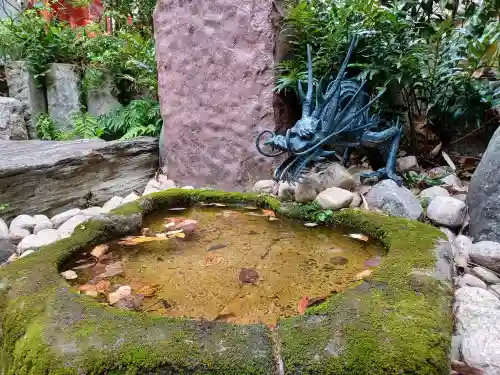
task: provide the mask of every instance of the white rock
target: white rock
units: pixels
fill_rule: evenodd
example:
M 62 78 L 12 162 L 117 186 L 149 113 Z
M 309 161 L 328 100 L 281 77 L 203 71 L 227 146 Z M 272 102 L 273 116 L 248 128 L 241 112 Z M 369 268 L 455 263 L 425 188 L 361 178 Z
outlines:
M 457 237 L 455 233 L 453 232 L 448 228 L 444 227 L 440 227 L 441 232 L 445 234 L 447 238 L 449 243 L 451 244 L 453 250 L 453 244 L 456 238 Z M 455 252 L 452 253 L 455 255 Z
M 396 167 L 398 172 L 416 171 L 420 171 L 420 169 L 416 156 L 405 156 L 396 159 Z
M 185 186 L 183 187 L 182 188 L 182 189 L 187 190 L 192 190 L 195 188 L 192 186 Z
M 462 357 L 465 363 L 470 366 L 477 369 L 483 370 L 482 375 L 500 375 L 500 329 L 497 325 L 482 328 L 474 331 L 468 331 L 463 335 L 461 349 Z
M 21 258 L 22 258 L 34 253 L 36 251 L 32 250 L 28 250 L 24 252 L 18 257 Z
M 176 186 L 175 182 L 172 180 L 165 180 L 160 182 L 159 188 L 161 191 L 166 190 L 173 188 L 177 187 Z
M 356 182 L 354 178 L 343 165 L 337 162 L 335 162 L 328 165 L 326 169 L 316 173 L 317 177 L 312 177 L 318 181 L 317 191 L 318 193 L 332 187 L 335 187 L 347 190 L 352 190 L 356 186 Z
M 496 296 L 486 289 L 475 287 L 465 286 L 455 291 L 455 300 L 454 307 L 456 323 L 456 327 L 458 334 L 463 334 L 470 331 L 479 330 L 496 326 L 500 320 L 500 301 Z
M 154 179 L 150 179 L 147 184 L 143 192 L 142 196 L 148 195 L 152 193 L 159 192 L 160 190 L 159 185 L 160 187 L 160 183 L 156 180 Z
M 473 262 L 480 265 L 492 270 L 496 272 L 500 272 L 500 244 L 496 242 L 490 241 L 483 241 L 473 244 L 470 250 L 470 257 Z
M 26 237 L 18 244 L 17 249 L 17 253 L 21 254 L 30 249 L 37 249 L 43 246 L 45 246 L 55 242 L 59 239 L 58 231 L 54 229 L 43 229 L 37 235 L 33 234 Z
M 79 214 L 80 214 L 81 210 L 78 208 L 74 208 L 61 213 L 54 216 L 50 219 L 56 229 L 69 219 Z
M 428 188 L 421 191 L 419 196 L 421 200 L 426 199 L 430 202 L 430 201 L 436 197 L 440 196 L 444 197 L 448 197 L 450 196 L 449 192 L 445 189 L 439 186 L 435 186 Z
M 469 258 L 469 254 L 472 248 L 472 241 L 468 236 L 462 235 L 458 235 L 452 243 L 452 247 L 454 256 L 459 256 L 463 257 L 467 260 Z
M 500 284 L 500 278 L 496 274 L 489 270 L 485 268 L 481 267 L 476 267 L 472 268 L 472 273 L 479 278 L 485 282 L 489 284 Z
M 466 201 L 467 195 L 465 194 L 455 194 L 457 195 L 453 195 L 453 198 L 457 199 L 465 203 Z
M 4 220 L 0 218 L 0 237 L 7 237 L 9 234 L 9 229 L 7 225 Z
M 338 210 L 342 208 L 348 207 L 352 201 L 354 195 L 349 191 L 339 188 L 335 187 L 331 187 L 323 191 L 316 197 L 315 202 L 323 209 Z
M 111 199 L 106 202 L 103 206 L 103 213 L 107 213 L 114 209 L 118 207 L 122 204 L 123 198 L 118 196 L 113 196 Z
M 18 216 L 14 218 L 10 224 L 10 228 L 19 228 L 26 229 L 30 230 L 33 229 L 36 224 L 36 220 L 31 216 L 23 214 Z
M 460 287 L 468 286 L 472 287 L 476 287 L 480 288 L 487 289 L 487 287 L 486 283 L 477 277 L 473 275 L 470 274 L 466 274 L 459 278 L 458 285 Z
M 78 277 L 77 273 L 73 270 L 68 270 L 61 273 L 61 276 L 67 280 L 70 280 L 78 278 Z
M 91 218 L 89 216 L 81 214 L 74 216 L 62 224 L 57 230 L 60 238 L 66 238 L 70 236 L 78 225 Z
M 38 222 L 35 226 L 33 230 L 33 234 L 37 234 L 41 231 L 45 229 L 53 229 L 53 223 L 49 220 L 50 221 L 42 222 Z
M 51 220 L 45 215 L 34 215 L 33 218 L 35 219 L 36 223 L 45 222 L 47 222 Z
M 450 186 L 456 190 L 460 190 L 464 189 L 464 186 L 462 182 L 455 174 L 452 173 L 440 179 L 445 183 L 446 186 Z
M 139 199 L 139 197 L 138 195 L 134 193 L 131 193 L 125 197 L 122 202 L 121 205 L 132 202 L 138 199 Z
M 278 196 L 280 200 L 285 201 L 290 201 L 294 200 L 295 190 L 295 186 L 292 184 L 288 182 L 281 182 L 279 183 L 278 192 Z
M 274 187 L 277 183 L 273 180 L 261 180 L 256 182 L 253 186 L 252 191 L 258 193 L 271 194 L 273 191 Z
M 30 235 L 30 231 L 26 229 L 15 227 L 11 227 L 9 231 L 9 236 L 11 236 L 23 238 L 29 235 Z
M 452 228 L 460 227 L 464 222 L 467 211 L 467 207 L 465 203 L 451 197 L 446 197 L 438 196 L 431 200 L 427 209 L 427 215 L 430 220 L 437 224 Z
M 498 297 L 499 299 L 500 297 L 500 284 L 493 284 L 489 286 L 488 290 Z
M 81 214 L 89 216 L 98 216 L 104 214 L 104 209 L 98 206 L 93 206 L 82 210 L 81 213 Z
M 353 193 L 353 198 L 349 206 L 352 207 L 359 207 L 362 203 L 362 199 L 359 193 Z

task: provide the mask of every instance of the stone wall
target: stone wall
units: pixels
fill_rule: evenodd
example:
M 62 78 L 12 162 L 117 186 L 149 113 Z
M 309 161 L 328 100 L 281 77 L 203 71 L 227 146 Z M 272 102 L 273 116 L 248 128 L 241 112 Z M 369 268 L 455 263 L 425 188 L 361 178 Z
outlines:
M 163 118 L 165 122 L 164 137 L 167 156 L 169 177 L 182 184 L 187 183 L 199 186 L 213 186 L 229 190 L 243 190 L 258 179 L 270 177 L 272 170 L 272 160 L 259 155 L 255 147 L 255 137 L 261 130 L 274 128 L 273 94 L 274 78 L 273 70 L 275 34 L 272 22 L 274 11 L 272 0 L 243 0 L 238 2 L 227 0 L 197 2 L 176 0 L 161 0 L 158 4 L 154 15 L 157 50 L 159 89 Z

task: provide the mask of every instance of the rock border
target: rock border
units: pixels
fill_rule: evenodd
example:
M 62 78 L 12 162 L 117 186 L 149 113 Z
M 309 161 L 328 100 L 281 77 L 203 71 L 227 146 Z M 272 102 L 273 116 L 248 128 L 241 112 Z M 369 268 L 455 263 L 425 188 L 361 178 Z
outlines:
M 236 325 L 219 322 L 205 324 L 191 320 L 150 316 L 103 306 L 91 298 L 74 292 L 58 273 L 58 266 L 77 251 L 139 229 L 144 214 L 174 205 L 189 205 L 195 202 L 248 203 L 275 210 L 286 216 L 308 220 L 319 209 L 313 205 L 297 206 L 290 210 L 282 207 L 277 199 L 264 195 L 206 190 L 188 190 L 175 188 L 149 195 L 115 209 L 102 220 L 92 219 L 78 225 L 72 235 L 0 269 L 0 321 L 3 344 L 0 350 L 0 365 L 8 375 L 61 374 L 214 374 L 232 375 L 303 374 L 371 374 L 406 373 L 428 375 L 445 373 L 449 365 L 448 354 L 452 332 L 451 289 L 448 281 L 450 264 L 443 260 L 447 250 L 440 231 L 423 223 L 353 209 L 334 213 L 329 223 L 356 228 L 382 241 L 389 251 L 382 265 L 364 281 L 300 316 L 286 319 L 273 331 L 262 325 Z

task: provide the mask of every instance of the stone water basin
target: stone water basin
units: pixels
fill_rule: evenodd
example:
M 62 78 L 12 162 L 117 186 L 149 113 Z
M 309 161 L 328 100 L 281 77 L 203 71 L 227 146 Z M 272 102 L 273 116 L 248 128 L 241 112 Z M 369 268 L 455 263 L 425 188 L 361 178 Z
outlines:
M 166 224 L 189 219 L 197 223 L 188 228 L 186 237 L 156 240 L 151 242 L 126 245 L 119 239 L 107 243 L 108 251 L 96 258 L 87 250 L 72 258 L 62 270 L 75 270 L 79 278 L 70 281 L 74 286 L 104 302 L 120 308 L 132 309 L 157 315 L 232 322 L 241 324 L 262 323 L 273 326 L 282 319 L 303 313 L 306 307 L 323 302 L 328 296 L 338 293 L 359 280 L 379 264 L 385 251 L 379 243 L 358 235 L 352 238 L 351 233 L 327 227 L 306 227 L 301 223 L 283 218 L 275 218 L 273 212 L 252 207 L 232 206 L 197 206 L 183 210 L 164 210 L 146 217 L 142 226 L 150 233 L 164 233 Z M 120 292 L 130 287 L 131 295 L 120 301 L 115 301 L 116 291 L 121 286 Z M 105 269 L 119 266 L 118 275 L 106 276 Z

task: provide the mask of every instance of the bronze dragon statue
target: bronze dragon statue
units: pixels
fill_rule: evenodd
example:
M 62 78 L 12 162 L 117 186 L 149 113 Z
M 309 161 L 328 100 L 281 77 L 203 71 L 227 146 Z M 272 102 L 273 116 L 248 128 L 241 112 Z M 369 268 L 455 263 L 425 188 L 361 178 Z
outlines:
M 323 78 L 316 86 L 315 94 L 313 99 L 313 87 L 311 47 L 307 44 L 308 74 L 307 90 L 304 94 L 302 82 L 298 82 L 298 91 L 302 106 L 302 116 L 298 122 L 283 135 L 267 130 L 257 134 L 256 147 L 263 156 L 274 157 L 285 154 L 289 155 L 275 170 L 273 178 L 278 181 L 297 181 L 307 173 L 309 167 L 315 163 L 322 162 L 335 153 L 332 148 L 344 148 L 343 161 L 345 166 L 348 162 L 351 150 L 355 148 L 367 148 L 382 151 L 386 158 L 385 166 L 374 171 L 361 174 L 361 180 L 365 183 L 372 183 L 384 178 L 390 178 L 401 186 L 402 178 L 395 173 L 396 156 L 398 151 L 402 130 L 398 121 L 383 128 L 379 116 L 370 114 L 370 107 L 383 94 L 383 90 L 371 100 L 363 88 L 367 83 L 345 78 L 346 68 L 357 43 L 356 35 L 351 42 L 347 55 L 336 77 L 325 84 Z M 262 144 L 271 147 L 270 152 L 264 150 L 261 145 L 264 134 L 272 136 Z

